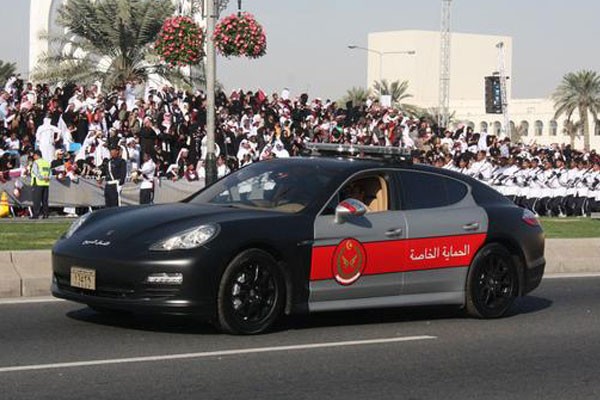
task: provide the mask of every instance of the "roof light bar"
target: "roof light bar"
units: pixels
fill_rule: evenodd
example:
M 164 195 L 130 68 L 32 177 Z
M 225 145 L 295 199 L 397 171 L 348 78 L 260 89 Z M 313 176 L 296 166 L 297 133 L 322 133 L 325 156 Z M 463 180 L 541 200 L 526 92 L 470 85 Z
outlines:
M 380 146 L 355 145 L 326 143 L 309 143 L 305 145 L 305 149 L 312 155 L 348 156 L 355 156 L 361 158 L 373 158 L 394 159 L 394 160 L 407 162 L 411 161 L 411 154 L 410 150 L 404 148 Z

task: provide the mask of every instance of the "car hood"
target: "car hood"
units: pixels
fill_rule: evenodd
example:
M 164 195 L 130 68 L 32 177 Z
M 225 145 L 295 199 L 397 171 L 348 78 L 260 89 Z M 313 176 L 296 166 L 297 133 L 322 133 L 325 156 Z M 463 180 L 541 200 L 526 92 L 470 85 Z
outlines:
M 212 223 L 219 224 L 234 220 L 265 218 L 271 218 L 283 215 L 267 211 L 232 208 L 219 206 L 182 203 L 135 207 L 126 207 L 104 210 L 93 214 L 70 239 L 90 246 L 111 247 L 117 244 L 125 245 L 134 241 L 147 243 L 163 239 L 187 229 L 204 224 Z

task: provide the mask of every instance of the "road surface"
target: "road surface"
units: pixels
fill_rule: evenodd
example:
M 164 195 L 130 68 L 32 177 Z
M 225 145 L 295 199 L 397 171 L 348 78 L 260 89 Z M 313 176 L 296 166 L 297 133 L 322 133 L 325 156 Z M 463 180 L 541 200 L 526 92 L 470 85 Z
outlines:
M 98 314 L 84 306 L 64 301 L 0 303 L 0 399 L 312 399 L 545 399 L 600 399 L 600 277 L 545 279 L 535 292 L 520 300 L 508 318 L 487 321 L 468 319 L 454 308 L 418 308 L 318 314 L 283 320 L 274 332 L 262 336 L 242 337 L 222 335 L 209 326 L 192 319 L 113 316 Z

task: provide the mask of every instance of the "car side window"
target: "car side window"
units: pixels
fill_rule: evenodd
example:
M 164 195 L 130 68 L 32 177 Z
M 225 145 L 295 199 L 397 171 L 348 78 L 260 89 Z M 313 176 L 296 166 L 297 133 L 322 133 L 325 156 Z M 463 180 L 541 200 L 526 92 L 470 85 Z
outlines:
M 448 204 L 454 204 L 459 202 L 464 199 L 468 192 L 468 189 L 466 185 L 456 180 L 448 178 L 444 178 L 448 200 Z
M 344 185 L 336 194 L 323 211 L 323 215 L 331 215 L 335 213 L 335 208 L 339 202 L 349 198 L 359 200 L 367 206 L 368 213 L 373 213 L 386 211 L 390 211 L 389 185 L 384 176 L 374 175 L 370 175 L 353 179 Z
M 401 171 L 399 174 L 402 198 L 401 204 L 404 210 L 411 210 L 444 207 L 461 201 L 468 194 L 468 189 L 466 185 L 456 180 L 442 176 L 434 174 L 411 171 Z

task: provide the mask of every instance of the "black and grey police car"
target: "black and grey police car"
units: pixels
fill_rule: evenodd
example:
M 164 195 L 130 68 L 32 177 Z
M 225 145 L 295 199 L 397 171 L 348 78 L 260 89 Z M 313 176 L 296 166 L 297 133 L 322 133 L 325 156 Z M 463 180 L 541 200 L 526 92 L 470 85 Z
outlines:
M 106 209 L 87 214 L 76 221 L 54 247 L 52 254 L 53 274 L 52 293 L 57 297 L 83 303 L 96 310 L 201 316 L 229 334 L 252 334 L 264 332 L 283 314 L 386 307 L 433 305 L 459 305 L 476 318 L 496 318 L 505 315 L 516 298 L 538 287 L 545 268 L 543 231 L 534 214 L 511 203 L 495 190 L 475 180 L 455 172 L 410 163 L 410 157 L 400 149 L 316 144 L 308 146 L 309 154 L 302 157 L 271 160 L 250 165 L 227 176 L 180 203 Z

